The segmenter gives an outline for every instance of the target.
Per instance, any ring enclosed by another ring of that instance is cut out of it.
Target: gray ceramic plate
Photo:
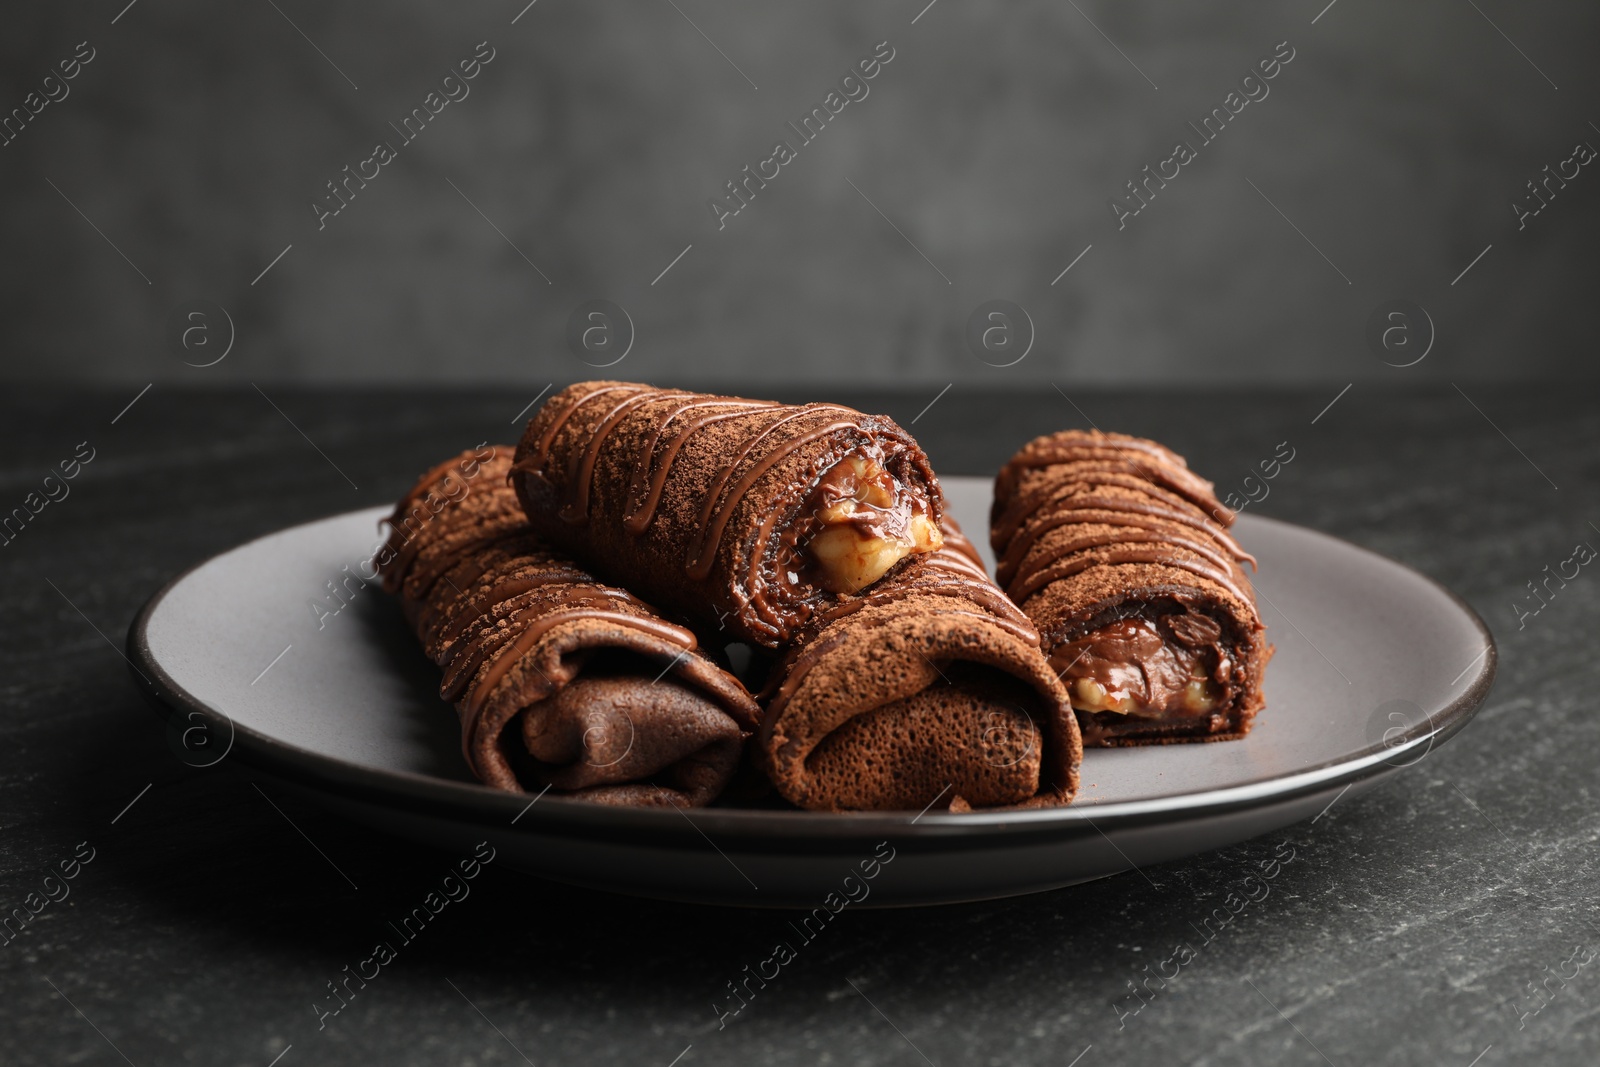
[[[235,759],[344,815],[408,838],[451,848],[488,838],[507,863],[548,877],[625,893],[748,906],[816,906],[874,853],[895,857],[867,887],[867,906],[940,903],[1006,896],[1064,886],[1228,845],[1307,818],[1419,760],[1466,724],[1489,690],[1497,659],[1492,637],[1473,611],[1433,581],[1382,557],[1304,528],[1245,514],[1235,527],[1238,538],[1261,562],[1256,587],[1276,653],[1266,676],[1267,706],[1247,739],[1230,743],[1102,750],[1086,752],[1079,800],[1067,809],[1016,813],[830,814],[761,810],[631,810],[501,793],[473,784],[462,768],[454,711],[435,696],[437,679],[391,602],[373,586],[336,600],[329,590],[371,555],[384,509],[367,509],[291,528],[238,547],[187,571],[155,595],[131,625],[128,650],[146,690],[163,710],[175,751],[193,765]],[[957,517],[970,532],[986,530],[989,482],[953,477],[944,482]]]

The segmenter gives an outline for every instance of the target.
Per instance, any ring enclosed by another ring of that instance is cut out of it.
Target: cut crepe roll
[[[878,580],[902,559],[938,549],[944,500],[922,450],[894,421],[830,404],[794,406],[614,382],[586,382],[553,395],[529,423],[516,454],[512,481],[536,532],[607,577],[725,637],[775,650],[793,638],[815,613]]]
[[[1065,804],[1076,793],[1082,746],[1065,691],[1039,651],[1036,630],[988,578],[974,550],[948,525],[944,549],[907,562],[864,595],[850,598],[821,614],[774,668],[755,758],[784,798],[801,807],[822,810],[919,810],[939,803],[957,811],[980,807]]]
[[[474,775],[490,786],[516,792],[554,791],[584,800],[622,805],[702,805],[716,798],[733,777],[760,712],[747,690],[699,649],[693,634],[625,591],[602,583],[541,541],[529,528],[507,480],[512,449],[498,446],[463,454],[429,472],[395,509],[388,543],[377,558],[385,589],[396,594],[426,653],[444,672],[440,693],[459,712],[465,758]]]
[[[1189,471],[1183,459],[1151,440],[1094,431],[1066,431],[1033,440],[1015,455],[997,476],[991,531],[1000,584],[1038,628],[1045,654],[1064,680],[1088,745],[1122,745],[1239,738],[1246,734],[1264,703],[1261,678],[1272,649],[1266,642],[1245,563],[1255,564],[1226,531],[1235,515],[1216,500],[1211,484]]]

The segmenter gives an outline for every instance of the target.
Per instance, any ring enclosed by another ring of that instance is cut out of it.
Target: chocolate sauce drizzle
[[[814,403],[794,408],[767,401],[705,395],[626,384],[602,385],[556,411],[531,451],[513,466],[513,472],[549,480],[550,452],[560,432],[599,400],[613,398],[603,412],[589,416],[583,436],[569,456],[560,518],[576,526],[587,523],[596,465],[608,435],[633,411],[653,402],[672,401],[654,412],[632,471],[623,523],[627,532],[638,537],[648,528],[657,511],[673,463],[689,437],[711,425],[768,409],[772,416],[752,429],[741,449],[724,464],[705,496],[684,562],[686,573],[696,581],[707,578],[734,510],[762,475],[808,443],[841,431],[854,431],[866,437],[858,412],[838,405]],[[804,417],[833,412],[841,417],[781,442],[748,467],[736,481],[734,475],[760,445],[785,426]],[[668,429],[679,417],[705,409],[715,410],[686,420],[662,443]]]
[[[558,393],[532,421],[512,469],[527,499],[540,496],[563,526],[610,523],[596,541],[616,547],[615,535],[644,540],[662,511],[663,498],[684,480],[679,462],[693,455],[690,498],[672,500],[672,532],[647,549],[652,562],[666,552],[666,566],[679,565],[690,583],[716,582],[716,588],[698,591],[722,620],[725,608],[734,611],[746,635],[763,644],[785,641],[832,597],[811,581],[783,581],[787,572],[801,573],[789,556],[804,545],[811,517],[798,512],[826,471],[856,451],[872,454],[894,474],[899,490],[926,499],[926,512],[937,519],[943,509],[936,482],[915,442],[894,424],[837,404],[818,403],[796,406],[615,382],[593,382]],[[772,474],[800,457],[808,466],[776,486]],[[633,576],[669,600],[674,583],[663,577],[655,583]],[[556,537],[582,558],[584,543]],[[716,431],[717,449],[705,447],[706,432]],[[727,543],[736,531],[741,548],[730,554]]]
[[[1210,483],[1191,473],[1178,457],[1153,442],[1115,435],[1073,433],[1034,441],[1015,456],[1001,476],[1001,484],[1015,488],[1021,471],[1055,468],[1028,491],[1016,494],[1000,508],[992,529],[997,547],[1004,545],[998,575],[1012,599],[1020,604],[1052,583],[1100,565],[1155,564],[1183,570],[1223,588],[1253,615],[1255,601],[1240,565],[1256,563],[1223,528],[1234,516],[1215,499]],[[1039,552],[1040,541],[1051,531],[1074,526],[1109,528],[1062,538]]]
[[[630,534],[639,535],[647,528],[659,505],[665,482],[673,461],[684,444],[694,433],[706,427],[764,408],[776,406],[772,401],[741,401],[724,398],[702,396],[693,398],[673,409],[666,411],[652,429],[641,451],[641,461],[636,464],[630,486],[629,501],[623,524]],[[650,462],[666,428],[673,420],[686,413],[704,408],[723,408],[733,405],[733,410],[716,412],[686,420],[667,443],[657,464]]]
[[[1037,439],[1022,449],[1006,466],[1013,469],[1033,469],[1071,464],[1078,470],[1126,471],[1146,481],[1172,490],[1217,516],[1222,525],[1230,525],[1234,515],[1215,498],[1212,484],[1191,472],[1181,457],[1155,442],[1120,434],[1107,434],[1093,431],[1072,437],[1057,435]]]
[[[760,460],[753,464],[730,489],[727,484],[734,470],[748,459],[757,444],[778,428],[809,414],[830,411],[853,415],[847,408],[817,404],[775,416],[748,440],[744,448],[719,474],[702,508],[696,530],[696,537],[691,541],[686,568],[692,580],[704,580],[710,573],[723,535],[735,509],[760,476],[804,445],[842,430],[853,430],[864,433],[855,418],[843,418],[795,436],[773,448]]]

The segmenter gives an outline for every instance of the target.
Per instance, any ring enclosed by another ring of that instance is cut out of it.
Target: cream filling
[[[865,457],[851,456],[842,461],[850,467],[855,485],[855,492],[821,509],[817,515],[823,527],[806,546],[817,566],[820,586],[833,593],[854,593],[870,585],[906,556],[935,551],[943,546],[943,536],[929,516],[918,510],[905,515],[909,505],[897,502],[894,481],[880,466]]]
[[[1068,690],[1073,709],[1090,712],[1108,712],[1125,715],[1149,711],[1129,694],[1115,696],[1094,679],[1081,677],[1073,680]],[[1217,705],[1220,693],[1215,683],[1205,677],[1191,677],[1184,688],[1180,701],[1183,710],[1191,713],[1202,714],[1212,711]]]

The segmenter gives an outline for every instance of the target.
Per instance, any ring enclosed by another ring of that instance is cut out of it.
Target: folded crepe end
[[[987,668],[966,669],[952,664],[950,679],[857,716],[830,734],[805,758],[803,782],[806,807],[825,810],[915,810],[960,797],[968,807],[1006,806],[1024,802],[1038,791],[1044,747],[1036,716],[1037,697],[1024,686]]]
[[[693,633],[620,587],[604,583],[549,546],[531,529],[506,478],[512,464],[509,449],[485,446],[436,466],[397,504],[379,566],[386,588],[398,592],[405,616],[442,675],[440,696],[455,706],[461,722],[463,755],[475,776],[490,787],[525,794],[553,788],[564,795],[601,803],[700,805],[713,801],[738,770],[742,746],[757,723],[760,709],[743,685],[705,654]]]
[[[812,810],[916,810],[960,796],[969,807],[1011,806],[1042,796],[1052,803],[1065,803],[1075,790],[1081,747],[1066,696],[1037,650],[970,606],[947,596],[928,596],[867,608],[836,624],[844,632],[823,634],[798,656],[768,711],[766,732],[758,748],[765,770],[784,799]]]
[[[502,734],[502,743],[522,782],[539,783],[585,799],[627,803],[681,803],[695,807],[715,797],[736,770],[743,744],[740,725],[709,695],[676,678],[647,670],[624,669],[613,674],[588,673],[522,711],[520,729]]]

